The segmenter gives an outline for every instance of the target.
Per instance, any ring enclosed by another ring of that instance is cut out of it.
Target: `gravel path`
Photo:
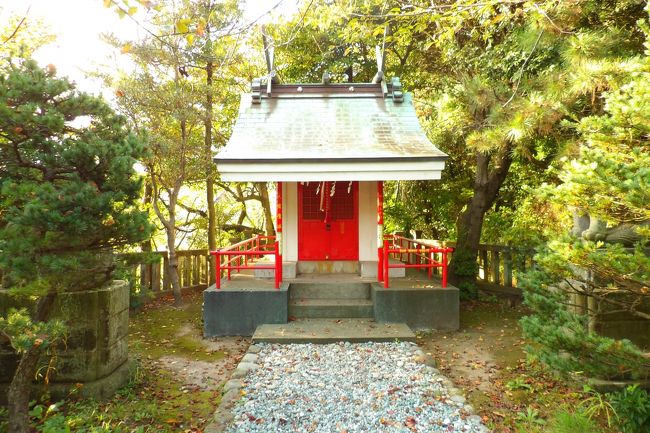
[[[250,370],[243,380],[242,397],[232,409],[233,421],[226,431],[230,433],[258,432],[262,433],[305,432],[329,433],[388,432],[392,433],[403,432],[450,432],[483,433],[489,431],[481,424],[480,417],[471,414],[471,407],[465,405],[465,400],[444,385],[451,385],[435,368],[425,365],[422,352],[412,343],[338,343],[325,345],[299,344],[290,345],[262,344],[256,362],[259,367]]]

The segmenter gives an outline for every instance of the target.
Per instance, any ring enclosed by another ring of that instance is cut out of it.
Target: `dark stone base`
[[[384,288],[378,283],[372,283],[372,297],[374,304],[374,317],[377,322],[391,322],[406,323],[412,330],[436,330],[453,331],[459,329],[459,290],[451,285],[446,288]]]
[[[53,382],[48,385],[40,384],[34,384],[32,390],[32,395],[35,399],[46,391],[48,392],[52,401],[59,401],[67,398],[72,395],[75,398],[91,398],[98,401],[104,401],[109,399],[115,394],[117,390],[127,384],[135,370],[135,361],[127,361],[105,377],[95,380],[82,383],[71,383]],[[9,387],[9,383],[0,383],[0,406],[6,406]],[[77,385],[82,385],[78,388],[77,389]],[[77,391],[73,391],[76,387]]]
[[[53,399],[60,399],[68,396],[70,389],[79,383],[83,385],[77,395],[99,399],[106,399],[120,387],[126,384],[129,378],[128,355],[129,285],[124,281],[116,281],[109,285],[100,289],[60,293],[55,301],[51,318],[65,322],[67,333],[66,344],[59,346],[55,366],[47,388],[38,383],[33,385],[34,397],[38,397],[38,392],[47,389]],[[0,344],[0,404],[6,404],[6,391],[11,381],[19,359],[10,346],[6,344]],[[0,315],[6,315],[9,309],[22,306],[34,308],[23,300],[13,297],[7,291],[0,291]],[[46,354],[39,362],[39,367],[47,365],[50,360]]]
[[[204,321],[204,336],[209,337],[238,335],[243,336],[252,336],[258,325],[265,324],[283,324],[288,322],[288,283],[282,283],[279,289],[270,288],[266,289],[254,288],[247,289],[239,287],[231,289],[224,288],[217,290],[214,285],[204,291],[203,315]]]

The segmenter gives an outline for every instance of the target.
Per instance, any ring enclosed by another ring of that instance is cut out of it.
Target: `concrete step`
[[[288,309],[288,315],[295,318],[371,318],[374,316],[373,311],[373,301],[366,299],[294,299],[289,302]]]
[[[370,299],[370,283],[356,282],[344,282],[322,283],[313,282],[315,283],[291,283],[289,287],[289,295],[291,299]]]
[[[252,338],[253,342],[282,343],[288,344],[293,343],[334,343],[339,341],[360,342],[367,342],[371,341],[380,342],[408,341],[415,342],[415,334],[405,323],[377,323],[372,320],[364,319],[303,319],[284,324],[271,325],[267,324],[258,326]]]
[[[359,274],[360,267],[358,261],[298,261],[297,266],[297,274],[325,273],[329,274],[338,273]]]

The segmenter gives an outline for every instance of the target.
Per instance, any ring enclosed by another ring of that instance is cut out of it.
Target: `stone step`
[[[345,282],[321,283],[316,282],[312,283],[291,283],[289,287],[289,295],[291,299],[370,299],[370,283],[356,282]]]
[[[280,343],[317,343],[326,344],[340,341],[359,342],[367,342],[371,341],[380,342],[408,341],[415,342],[415,334],[405,323],[377,323],[372,320],[364,319],[302,319],[285,324],[266,324],[258,326],[252,338],[253,342]]]
[[[295,318],[371,318],[374,316],[373,311],[373,301],[366,299],[294,299],[289,302],[288,309],[288,315]]]

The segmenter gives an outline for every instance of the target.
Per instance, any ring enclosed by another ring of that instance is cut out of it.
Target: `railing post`
[[[493,283],[499,286],[500,282],[500,253],[497,251],[492,251],[492,263]]]
[[[384,288],[389,288],[389,261],[388,257],[389,255],[389,242],[388,240],[384,240],[383,247],[383,268]]]
[[[378,260],[377,277],[379,282],[383,281],[383,252],[382,250],[384,241],[383,228],[384,221],[383,208],[383,181],[377,181],[377,201],[376,205],[377,211],[377,226],[376,228]]]
[[[446,249],[442,251],[441,256],[442,260],[441,275],[441,284],[442,288],[446,288],[447,284],[447,256]]]
[[[483,249],[484,250],[480,250],[480,256],[482,264],[483,272],[483,279],[485,282],[489,282],[489,276],[490,270],[488,264],[488,254],[487,250]]]
[[[509,249],[504,252],[504,258],[503,256],[504,264],[504,285],[507,287],[512,287],[513,280],[512,277],[512,255]]]
[[[432,278],[433,268],[434,255],[433,250],[434,249],[430,248],[428,250],[428,266],[429,264],[428,271],[428,278],[430,279]]]
[[[216,289],[221,289],[221,257],[218,253],[218,249],[213,255],[214,255],[215,261],[215,281]]]
[[[377,271],[378,281],[381,282],[383,281],[383,266],[384,268],[383,261],[383,256],[384,256],[383,252],[383,248],[382,244],[378,244],[380,245],[377,250],[378,250],[378,269]]]
[[[282,278],[282,261],[280,253],[279,254],[280,245],[279,241],[275,241],[275,289],[279,289],[281,280]]]

